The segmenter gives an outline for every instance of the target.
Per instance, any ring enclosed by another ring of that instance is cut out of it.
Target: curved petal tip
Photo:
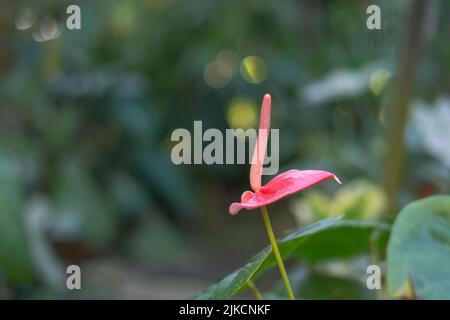
[[[339,184],[343,184],[342,183],[339,178],[335,175],[333,175],[333,177]]]
[[[235,215],[242,209],[242,205],[238,203],[232,203],[229,208],[229,212],[231,215]]]

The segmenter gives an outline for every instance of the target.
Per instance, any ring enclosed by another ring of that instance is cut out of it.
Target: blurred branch
[[[408,27],[406,31],[406,42],[403,49],[400,54],[398,64],[399,65],[397,86],[394,88],[394,92],[391,102],[386,111],[386,116],[388,128],[387,149],[384,180],[387,197],[387,215],[393,215],[397,210],[397,205],[398,195],[403,175],[405,150],[404,139],[405,130],[408,117],[410,103],[414,87],[414,82],[416,78],[419,59],[420,50],[425,38],[425,22],[430,2],[421,0],[415,0],[412,3],[410,17]]]

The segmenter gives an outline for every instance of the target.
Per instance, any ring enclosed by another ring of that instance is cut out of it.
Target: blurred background
[[[270,207],[276,235],[324,217],[344,214],[346,218],[390,220],[404,203],[432,194],[450,191],[450,25],[448,1],[421,1],[255,0],[249,1],[167,0],[29,1],[1,0],[0,5],[0,299],[84,298],[143,299],[188,298],[233,271],[269,242],[259,212],[247,211],[230,217],[227,207],[249,188],[248,165],[174,165],[170,160],[172,131],[177,128],[193,129],[193,120],[203,120],[203,128],[257,128],[262,94],[272,93],[272,125],[280,130],[280,172],[290,168],[330,170],[338,175],[344,184],[323,183]],[[289,265],[292,274],[297,269],[305,271],[303,295],[310,298],[373,298],[355,278],[361,257],[341,269],[340,276],[321,273],[300,261]],[[82,290],[66,290],[66,267],[72,263],[81,266]],[[72,3],[81,7],[81,30],[66,29],[67,8]],[[366,8],[373,3],[381,7],[381,30],[368,30]],[[272,279],[279,279],[276,269],[258,284],[265,290]]]

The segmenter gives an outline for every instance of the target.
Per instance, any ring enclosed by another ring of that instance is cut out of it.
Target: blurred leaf
[[[300,200],[294,200],[292,203],[292,209],[297,220],[302,224],[309,223],[316,220],[340,214],[344,215],[346,219],[356,219],[360,218],[369,219],[375,219],[381,216],[385,203],[385,196],[383,190],[378,185],[362,180],[356,180],[350,182],[339,188],[335,195],[331,198],[318,191],[312,191],[306,192],[304,198]]]
[[[67,217],[72,217],[68,219],[64,219],[77,225],[70,227],[78,231],[78,236],[89,245],[95,248],[100,248],[107,244],[114,237],[117,225],[117,217],[114,211],[98,189],[91,176],[75,161],[70,161],[64,161],[56,184],[55,197],[58,212],[62,218]],[[55,234],[65,235],[55,230]]]
[[[365,284],[354,279],[339,277],[313,272],[296,288],[296,297],[303,299],[376,299],[373,291],[368,289]]]
[[[342,220],[323,231],[311,235],[303,241],[301,245],[295,250],[294,255],[313,263],[322,260],[336,258],[349,258],[361,254],[371,253],[372,245],[376,245],[378,250],[386,246],[389,233],[389,225],[380,222],[372,221],[362,221]],[[376,229],[380,232],[371,244],[371,238]]]
[[[389,294],[394,297],[411,297],[415,294],[418,298],[433,299],[450,299],[450,195],[438,195],[415,201],[409,204],[401,210],[393,226],[388,246],[387,259],[387,282]]]
[[[23,222],[23,195],[21,185],[22,182],[19,176],[18,162],[7,156],[1,150],[0,157],[0,268],[6,273],[7,277],[13,281],[22,283],[30,281],[32,276],[32,267],[28,245]]]
[[[112,175],[108,184],[110,188],[110,192],[113,197],[116,201],[118,207],[121,213],[132,216],[133,215],[140,215],[144,214],[146,207],[153,204],[148,200],[143,187],[138,182],[135,178],[123,172],[119,172]]]
[[[448,138],[450,135],[450,127],[448,124],[450,120],[450,99],[446,96],[439,96],[436,100],[433,106],[429,106],[422,102],[416,100],[413,104],[412,114],[407,133],[408,143],[414,149],[420,149],[425,151],[437,159],[448,169],[450,168],[450,141]]]
[[[77,127],[79,126],[79,114],[77,108],[61,108],[53,113],[48,123],[45,127],[45,131],[47,142],[49,146],[54,148],[60,152],[64,146],[65,147],[73,141],[73,137]]]
[[[157,116],[151,109],[146,107],[143,103],[131,99],[117,98],[112,107],[112,115],[117,122],[124,128],[127,133],[138,141],[148,142],[151,141],[154,136],[158,125]]]
[[[184,173],[183,169],[173,164],[168,156],[159,151],[155,151],[153,152],[144,152],[138,156],[138,165],[147,181],[151,186],[156,194],[163,199],[166,205],[179,214],[183,216],[188,216],[192,214],[194,210],[194,201],[193,186]]]
[[[218,283],[211,286],[203,292],[194,297],[197,299],[205,299],[212,300],[227,299],[241,290],[249,280],[256,278],[258,274],[275,263],[275,259],[273,255],[271,246],[268,246],[251,258],[244,267],[238,269],[231,273]],[[328,228],[337,222],[342,217],[335,217],[322,220],[304,228],[302,228],[290,234],[278,241],[280,252],[283,258],[284,258],[302,243],[306,239],[311,236]]]
[[[27,205],[25,222],[30,243],[29,247],[31,252],[35,274],[39,278],[40,282],[55,290],[60,290],[65,288],[65,279],[66,277],[64,264],[57,255],[48,236],[49,234],[49,227],[51,220],[51,209],[46,198],[42,197],[35,197],[30,199]]]
[[[363,67],[358,70],[334,70],[324,78],[306,85],[302,90],[302,96],[308,104],[313,105],[325,103],[337,99],[345,97],[354,97],[360,95],[369,89],[369,83],[370,75],[374,69],[374,65],[372,64]]]

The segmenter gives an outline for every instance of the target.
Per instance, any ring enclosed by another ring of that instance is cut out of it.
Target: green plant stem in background
[[[264,299],[261,293],[252,280],[248,280],[247,285],[249,288],[253,293],[257,299],[258,300],[264,300]]]
[[[273,231],[267,210],[264,205],[261,210],[266,228],[271,244],[273,252],[281,274],[284,283],[286,288],[289,299],[294,300],[294,296],[289,280],[288,276],[285,269],[275,237]]]
[[[395,215],[397,211],[397,205],[398,196],[401,187],[404,168],[405,148],[404,138],[406,126],[408,118],[409,106],[414,93],[414,82],[416,78],[419,61],[419,53],[425,37],[426,20],[429,2],[419,0],[415,0],[411,5],[411,14],[409,26],[406,32],[406,42],[403,49],[403,53],[399,58],[399,64],[398,79],[391,103],[386,113],[387,116],[388,134],[385,173],[384,181],[387,198],[386,215]]]

